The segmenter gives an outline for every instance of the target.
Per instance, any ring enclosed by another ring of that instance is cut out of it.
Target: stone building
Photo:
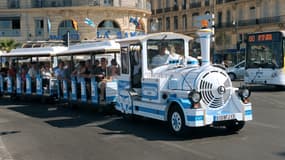
[[[222,55],[227,55],[226,59],[229,59],[233,61],[238,58],[239,54],[236,54],[244,51],[245,44],[241,43],[247,33],[263,31],[268,31],[284,29],[285,17],[285,5],[284,0],[151,0],[152,11],[152,15],[149,19],[149,28],[150,32],[172,31],[194,36],[197,29],[194,25],[195,23],[194,19],[198,16],[204,15],[208,13],[214,13],[215,17],[215,38],[214,49],[217,56]]]
[[[71,40],[92,40],[100,38],[105,38],[122,37],[147,33],[147,19],[151,13],[149,0],[0,0],[0,38],[11,38],[21,42],[32,41],[60,40],[65,33],[69,32]]]

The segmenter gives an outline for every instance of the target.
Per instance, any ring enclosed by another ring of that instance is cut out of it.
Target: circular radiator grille
[[[228,100],[230,98],[232,85],[230,80],[227,74],[221,71],[210,71],[205,73],[200,77],[197,90],[201,93],[202,97],[202,102],[206,105],[211,108],[219,108],[224,106],[224,105]]]

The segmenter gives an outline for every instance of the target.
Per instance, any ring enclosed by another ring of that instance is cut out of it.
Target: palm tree
[[[16,40],[10,39],[2,39],[4,40],[0,40],[0,50],[5,51],[8,53],[13,49],[14,49],[20,45],[20,44],[15,41]]]

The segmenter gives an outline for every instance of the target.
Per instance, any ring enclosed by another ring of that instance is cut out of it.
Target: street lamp
[[[238,21],[234,20],[233,23],[232,23],[235,28],[236,36],[236,46],[238,52],[240,49],[240,45],[241,41],[239,37],[238,30]]]
[[[236,34],[236,63],[238,63],[242,57],[240,54],[241,54],[240,47],[240,46],[242,42],[242,35],[238,33],[238,26],[239,28],[238,20],[235,21],[235,19],[232,24],[234,25]]]

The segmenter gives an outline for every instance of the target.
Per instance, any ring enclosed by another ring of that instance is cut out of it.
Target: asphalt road
[[[237,134],[229,133],[223,128],[199,128],[192,131],[191,135],[185,138],[178,138],[168,133],[168,129],[165,123],[147,119],[132,121],[125,120],[115,114],[106,114],[100,113],[92,108],[81,107],[78,109],[72,109],[54,104],[26,103],[15,101],[9,101],[0,99],[0,160],[98,160],[124,160],[128,159],[145,160],[165,160],[169,159],[206,160],[210,159],[225,160],[285,160],[285,90],[278,89],[271,87],[264,87],[260,88],[255,86],[252,93],[251,100],[253,104],[253,112],[254,120],[247,123],[243,130]],[[236,86],[241,82],[235,82]]]

